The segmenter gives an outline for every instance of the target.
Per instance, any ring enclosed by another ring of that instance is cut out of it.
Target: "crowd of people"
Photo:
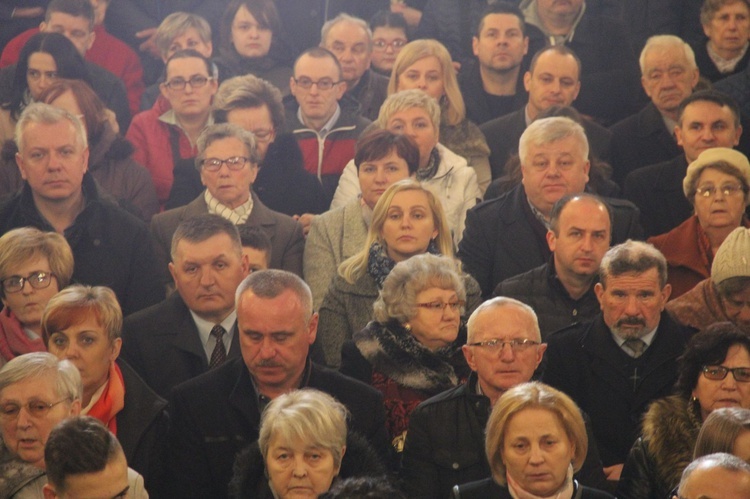
[[[187,0],[0,0],[0,498],[375,498],[737,499],[750,497],[750,135],[750,0]]]

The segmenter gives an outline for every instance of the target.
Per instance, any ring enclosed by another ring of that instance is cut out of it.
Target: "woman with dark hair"
[[[37,100],[42,91],[47,88],[56,78],[81,79],[90,85],[90,76],[84,61],[71,41],[59,33],[39,33],[30,38],[22,50],[15,68],[14,76],[10,88],[1,89],[3,93],[0,109],[0,140],[4,141],[13,138],[16,121],[27,104]]]
[[[750,408],[750,337],[731,322],[722,322],[710,326],[692,337],[679,361],[679,376],[675,386],[675,394],[652,403],[643,419],[641,435],[634,444],[624,466],[616,495],[620,499],[662,499],[679,483],[682,472],[693,459],[693,450],[703,423],[711,412],[722,407]]]
[[[38,96],[38,100],[62,109],[80,118],[87,133],[89,152],[88,170],[103,189],[117,199],[122,207],[148,222],[159,209],[155,188],[149,172],[130,157],[134,150],[133,145],[115,131],[116,125],[112,112],[108,110],[90,87],[81,80],[57,79]],[[8,144],[4,153],[4,159],[12,164],[5,165],[0,173],[0,193],[10,193],[21,187],[23,181],[10,153],[15,153],[16,148]]]
[[[408,25],[402,14],[385,11],[383,10],[376,13],[369,22],[373,37],[373,45],[371,61],[371,69],[386,76],[390,77],[395,62],[398,55],[401,50],[408,42]]]
[[[280,17],[273,0],[233,0],[225,10],[221,23],[219,56],[215,60],[222,78],[251,74],[267,80],[281,90],[284,95],[289,94],[289,80],[293,73],[291,67],[285,64],[291,59],[291,54],[278,35],[281,31]]]

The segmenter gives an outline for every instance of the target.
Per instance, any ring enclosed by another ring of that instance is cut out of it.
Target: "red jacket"
[[[188,138],[179,127],[170,125],[158,119],[169,109],[169,103],[164,99],[158,99],[152,108],[135,115],[125,137],[135,146],[135,151],[132,156],[134,160],[148,169],[153,179],[160,205],[162,211],[172,188],[174,163],[170,143],[170,127],[179,133],[179,149],[181,158],[190,158],[197,155],[197,149],[192,146]]]
[[[128,45],[108,33],[103,26],[95,26],[95,39],[91,48],[85,53],[85,59],[106,69],[122,80],[126,88],[130,111],[133,116],[139,112],[141,96],[145,88],[143,81],[143,70],[138,56]],[[22,48],[33,35],[39,32],[39,28],[32,28],[20,34],[11,40],[5,47],[0,56],[0,68],[17,63]]]

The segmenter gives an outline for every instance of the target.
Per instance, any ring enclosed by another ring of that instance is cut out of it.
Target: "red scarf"
[[[9,361],[19,355],[32,352],[45,352],[46,348],[42,339],[40,338],[33,340],[28,337],[19,321],[9,308],[5,307],[0,313],[0,354],[5,361]]]
[[[124,408],[124,400],[125,390],[124,383],[121,371],[118,365],[114,362],[112,362],[110,369],[108,382],[100,397],[87,414],[103,422],[113,434],[117,435],[116,415]]]

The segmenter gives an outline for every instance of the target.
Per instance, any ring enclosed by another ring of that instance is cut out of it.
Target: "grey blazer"
[[[322,214],[314,218],[305,245],[303,265],[304,278],[312,290],[314,310],[318,310],[333,278],[337,273],[338,266],[345,260],[362,250],[366,240],[368,228],[363,217],[360,199],[355,199],[342,207]]]
[[[266,207],[260,200],[255,193],[251,193],[253,202],[253,210],[244,225],[254,227],[260,227],[271,240],[272,252],[270,262],[270,267],[290,271],[302,277],[302,259],[304,248],[304,238],[301,225],[289,216],[274,211]],[[155,242],[157,256],[162,259],[164,270],[170,261],[170,252],[172,237],[177,227],[182,221],[209,212],[202,193],[198,197],[186,205],[155,215],[152,219],[150,228],[152,237]]]

